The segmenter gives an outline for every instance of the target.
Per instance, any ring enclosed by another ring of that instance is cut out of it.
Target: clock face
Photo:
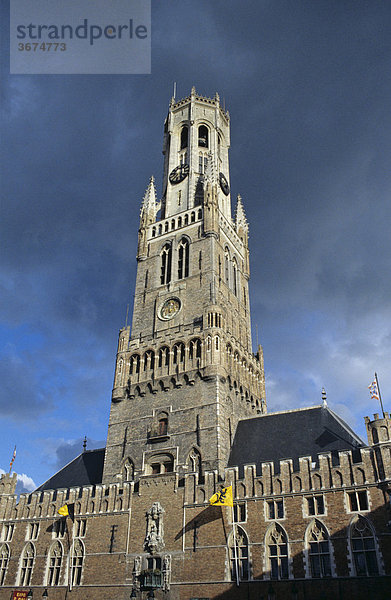
[[[223,192],[226,196],[229,194],[230,190],[228,182],[224,174],[220,172],[219,175],[219,180],[220,186]]]
[[[171,184],[175,184],[179,183],[185,179],[189,173],[189,165],[187,164],[183,164],[174,168],[171,172],[169,176],[169,180]]]
[[[179,298],[170,298],[164,302],[160,309],[160,318],[164,320],[168,320],[172,318],[180,311],[181,305]]]

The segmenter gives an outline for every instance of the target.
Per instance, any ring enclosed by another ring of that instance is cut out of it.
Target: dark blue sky
[[[2,150],[1,193],[1,321],[0,325],[2,438],[0,467],[7,471],[15,442],[19,448],[14,468],[39,484],[82,449],[82,438],[87,434],[90,448],[105,443],[118,330],[124,324],[127,302],[132,303],[139,208],[150,174],[154,174],[161,193],[163,123],[175,80],[178,98],[187,96],[193,84],[202,95],[213,96],[217,90],[231,113],[231,187],[234,195],[241,193],[250,225],[252,317],[264,349],[269,411],[319,404],[324,385],[330,406],[364,437],[363,417],[379,410],[366,389],[377,369],[386,409],[390,399],[391,299],[390,269],[391,175],[391,4],[386,2],[291,1],[152,0],[152,74],[141,76],[23,76],[9,75],[7,9],[3,2],[1,129]]]

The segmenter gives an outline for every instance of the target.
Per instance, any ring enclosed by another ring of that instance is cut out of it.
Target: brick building
[[[14,495],[17,476],[4,475],[0,482],[0,598],[9,600],[18,591],[20,598],[121,600],[154,598],[170,600],[223,599],[383,599],[391,597],[391,506],[391,423],[388,413],[366,420],[368,439],[367,445],[328,407],[324,394],[320,406],[267,414],[262,347],[252,352],[249,294],[248,225],[240,196],[232,219],[229,179],[229,114],[220,106],[218,94],[212,99],[199,96],[193,87],[189,96],[179,101],[172,98],[164,129],[163,198],[158,202],[152,177],[142,202],[137,255],[138,265],[132,326],[120,329],[106,449],[85,451],[31,494]],[[210,506],[208,500],[219,488],[233,485],[234,508]],[[56,511],[67,503],[75,514],[62,518]]]

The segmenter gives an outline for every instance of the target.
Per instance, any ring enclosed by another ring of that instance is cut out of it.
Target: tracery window
[[[353,522],[351,526],[351,544],[353,559],[356,575],[361,576],[366,576],[377,575],[379,571],[378,567],[375,544],[375,538],[371,527],[367,519],[359,515]]]
[[[229,287],[230,281],[230,256],[229,251],[226,247],[224,255],[224,264],[225,278],[225,282]]]
[[[267,533],[266,540],[268,571],[269,569],[271,579],[286,579],[289,577],[288,568],[288,540],[287,535],[283,528],[278,524],[274,523]]]
[[[190,341],[189,350],[189,359],[191,360],[195,358],[201,358],[201,340],[199,339],[195,339]]]
[[[248,580],[249,576],[249,563],[248,540],[246,533],[241,527],[234,525],[235,529],[235,537],[232,531],[229,538],[229,554],[230,566],[231,580],[235,581],[238,573],[239,580]]]
[[[131,356],[130,363],[130,372],[129,370],[130,375],[134,374],[138,374],[140,371],[140,356],[137,354],[135,354]]]
[[[180,242],[178,246],[178,279],[188,278],[189,274],[189,249],[190,245],[187,239],[183,238]]]
[[[160,280],[161,284],[168,284],[171,280],[171,273],[172,253],[172,249],[171,244],[166,243],[161,252],[161,275]]]
[[[128,458],[124,461],[123,468],[123,473],[124,481],[132,481],[134,478],[134,463]]]
[[[329,535],[324,525],[319,520],[314,520],[310,526],[307,533],[307,540],[309,551],[309,559],[311,575],[314,578],[331,576],[330,546]]]
[[[185,357],[185,347],[184,345],[181,341],[180,343],[176,343],[173,348],[173,364],[177,364],[183,362]]]
[[[4,585],[5,578],[9,562],[10,554],[9,548],[7,544],[3,544],[0,549],[0,585]]]
[[[50,586],[54,586],[59,585],[60,581],[60,577],[62,561],[63,557],[63,550],[62,546],[60,542],[55,542],[50,549],[48,557],[48,567],[47,580],[46,585]]]
[[[154,368],[155,355],[153,350],[150,350],[144,353],[144,371],[146,371]]]
[[[233,291],[236,296],[238,295],[238,267],[237,262],[235,257],[233,260],[233,283],[232,281],[233,287]]]
[[[84,551],[84,546],[81,540],[77,539],[72,546],[70,566],[71,566],[70,572],[71,582],[73,586],[80,585],[82,576],[83,565],[85,552]]]
[[[30,585],[32,574],[35,555],[35,549],[33,544],[30,541],[25,547],[23,551],[21,562],[21,567],[19,581],[19,585],[23,587]]]

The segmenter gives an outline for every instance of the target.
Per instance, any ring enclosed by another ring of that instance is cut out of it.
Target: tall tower
[[[252,352],[248,283],[249,278],[248,227],[240,195],[237,200],[235,215],[232,219],[228,152],[230,144],[229,114],[221,108],[217,93],[213,99],[199,96],[193,87],[190,96],[178,101],[172,98],[164,128],[164,167],[162,200],[157,201],[154,179],[150,181],[142,202],[137,255],[138,264],[132,326],[120,330],[103,478],[104,483],[173,471],[181,472],[215,470],[221,473],[226,465],[238,419],[266,412],[262,349]]]

